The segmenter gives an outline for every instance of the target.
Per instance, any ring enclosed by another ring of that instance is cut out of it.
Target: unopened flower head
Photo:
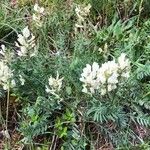
[[[31,32],[30,34],[30,30],[28,28],[28,26],[26,27],[22,30],[22,34],[18,34],[18,38],[16,44],[17,47],[19,48],[18,53],[18,54],[20,57],[29,56],[31,57],[36,55],[37,54],[37,50],[35,46],[35,37]]]
[[[44,7],[40,7],[37,3],[34,5],[34,12],[32,17],[35,24],[39,27],[41,27],[43,23],[42,18],[44,11]]]
[[[57,71],[57,75],[56,78],[53,78],[52,76],[48,79],[49,83],[48,81],[49,85],[47,86],[46,87],[46,92],[49,93],[53,94],[59,92],[61,90],[63,78],[59,78],[59,75]]]

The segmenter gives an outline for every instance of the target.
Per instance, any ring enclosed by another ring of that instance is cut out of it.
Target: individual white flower
[[[83,14],[81,9],[80,6],[77,6],[75,10],[76,14],[78,18],[78,22],[83,22],[84,21],[84,17],[82,17],[82,13]]]
[[[92,4],[88,4],[84,9],[85,15],[88,15],[90,13],[91,5]]]
[[[76,23],[75,26],[77,28],[83,28],[84,26]]]
[[[100,93],[101,91],[101,95],[105,95],[107,93],[106,88],[101,88]]]
[[[94,86],[89,88],[91,94],[94,94],[95,92],[96,87],[95,89]]]
[[[62,82],[63,78],[59,78],[59,75],[57,71],[57,75],[56,78],[53,78],[52,76],[48,79],[49,83],[48,81],[49,85],[47,86],[46,87],[46,92],[48,93],[52,93],[52,94],[56,92],[59,92],[62,86]]]
[[[29,38],[30,34],[30,32],[28,28],[28,26],[26,26],[22,31],[22,33],[25,38]]]
[[[11,87],[15,87],[16,85],[16,83],[14,79],[12,79],[10,83]]]
[[[98,63],[94,62],[92,66],[91,67],[88,63],[86,66],[83,70],[83,73],[81,75],[80,81],[84,83],[83,85],[83,89],[82,91],[86,93],[87,93],[87,89],[89,89],[90,93],[94,93],[96,88],[97,90],[99,86],[99,83],[97,81],[97,73],[99,69],[99,67]]]
[[[98,63],[94,62],[92,66],[92,70],[94,74],[95,77],[96,74],[99,69],[99,67]]]
[[[87,89],[86,85],[83,85],[82,93],[83,92],[84,93],[88,93],[88,89]]]
[[[18,39],[16,40],[20,43],[17,45],[19,48],[19,44],[24,46],[25,47],[29,46],[28,45],[28,43],[26,41],[25,37],[23,35],[19,34],[18,35]]]
[[[21,85],[24,85],[25,81],[25,79],[21,76],[23,75],[19,75],[19,79],[21,83]]]
[[[1,47],[4,52],[5,50],[5,45],[2,44]]]
[[[20,46],[20,50],[18,52],[18,56],[22,56],[20,57],[24,56],[27,56],[28,52],[26,47],[24,46]],[[16,45],[17,47],[17,44]],[[19,46],[18,45],[18,47],[19,47]]]
[[[10,140],[11,138],[9,133],[8,130],[3,130],[0,132],[4,135],[3,136]]]
[[[107,87],[108,92],[109,92],[117,88],[117,85],[115,84],[108,84]]]
[[[42,18],[44,11],[44,7],[40,7],[37,3],[34,5],[34,9],[35,13],[34,12],[32,18],[35,23],[38,27],[42,27],[43,21],[42,22]]]
[[[89,3],[86,7],[82,7],[79,5],[77,6],[75,10],[77,17],[83,21],[84,21],[84,17],[88,15],[90,12],[91,6]]]
[[[100,54],[103,53],[103,49],[101,48],[102,47],[98,48],[98,50]]]
[[[2,44],[1,46],[0,53],[3,57],[4,56],[6,51],[5,47],[6,46]]]
[[[122,53],[118,59],[118,61],[119,73],[121,73],[121,76],[127,78],[129,78],[130,74],[130,63],[129,59],[126,58],[126,54],[124,53]]]
[[[9,62],[10,63],[13,59],[14,55],[15,54],[9,51],[8,50],[5,46],[6,45],[1,45],[0,48],[0,52],[1,58],[0,56],[1,60],[2,60],[7,63]]]
[[[81,75],[80,81],[85,82],[87,80],[88,82],[88,79],[90,83],[90,79],[91,80],[96,78],[97,71],[99,70],[99,66],[98,63],[94,62],[92,66],[91,67],[88,63],[86,66],[83,70],[83,73]]]
[[[117,84],[118,82],[118,77],[119,75],[115,72],[113,73],[112,74],[107,80],[107,83],[110,84]]]
[[[34,6],[34,11],[38,13],[43,13],[44,11],[44,7],[38,7],[40,6],[36,3]]]
[[[44,90],[48,93],[51,93],[52,89],[51,91],[50,89],[46,84],[46,89]]]
[[[128,72],[123,72],[121,75],[121,77],[128,78],[130,77],[130,71],[126,71]]]
[[[19,42],[16,42],[16,46],[19,48],[18,52],[18,56],[22,57],[31,56],[29,57],[35,56],[35,52],[37,55],[37,50],[35,46],[35,37],[30,31],[28,27],[29,26],[25,27],[22,31],[22,34],[18,34],[18,38],[17,41]]]
[[[9,87],[8,83],[3,83],[2,86],[3,84],[3,89],[6,90],[9,88]]]
[[[129,59],[126,58],[126,54],[124,53],[122,53],[118,59],[118,64],[120,69],[123,70],[128,67],[130,66],[130,62]]]

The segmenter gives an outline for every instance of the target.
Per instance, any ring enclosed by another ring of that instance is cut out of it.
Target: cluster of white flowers
[[[83,28],[84,27],[83,24],[87,16],[89,15],[91,6],[89,3],[86,7],[82,7],[79,5],[76,7],[75,12],[77,16],[77,23],[75,25],[76,28]]]
[[[31,57],[36,55],[37,54],[37,50],[35,46],[35,37],[31,32],[30,34],[30,30],[28,28],[28,26],[26,27],[22,30],[22,34],[18,34],[18,38],[16,44],[17,47],[19,48],[18,53],[18,54],[20,57],[29,56]]]
[[[92,66],[88,64],[86,66],[83,70],[83,72],[81,75],[80,81],[84,83],[83,86],[82,92],[87,93],[91,93],[91,94],[95,93],[96,90],[99,90],[101,94],[101,95],[105,95],[106,93],[111,91],[117,88],[117,84],[118,84],[120,78],[129,78],[130,68],[130,63],[129,59],[126,58],[126,54],[122,53],[118,59],[118,63],[115,62],[115,60],[109,61],[101,65],[103,66],[99,67],[98,63],[94,62]]]
[[[6,90],[10,87],[14,87],[16,85],[14,80],[11,80],[11,79],[13,75],[13,73],[4,61],[0,61],[0,85],[2,85],[4,90]]]
[[[40,7],[37,3],[34,5],[34,13],[32,17],[33,20],[38,27],[41,27],[43,23],[42,18],[44,11],[44,7]]]
[[[48,79],[49,83],[49,84],[50,85],[46,86],[46,92],[48,93],[52,93],[50,94],[56,95],[57,92],[59,92],[62,86],[62,82],[63,78],[60,78],[59,80],[59,75],[57,71],[57,75],[56,78],[53,78],[52,76]]]
[[[6,90],[10,87],[14,87],[16,84],[14,79],[12,79],[13,77],[13,72],[8,66],[9,63],[11,63],[11,61],[14,55],[13,53],[6,51],[5,45],[1,45],[0,48],[0,55],[2,55],[2,57],[0,63],[0,85],[2,85],[4,90]],[[23,78],[20,74],[19,76],[19,79],[21,83],[21,85],[24,85],[25,80]]]

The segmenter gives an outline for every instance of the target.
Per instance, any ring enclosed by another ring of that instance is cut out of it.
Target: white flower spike
[[[49,93],[53,94],[59,92],[61,90],[63,78],[64,77],[60,78],[59,77],[58,71],[57,74],[56,78],[54,78],[51,76],[48,80],[49,85],[47,86],[46,87],[46,92]]]
[[[37,27],[42,27],[43,22],[42,17],[44,13],[44,7],[40,7],[37,3],[35,4],[33,10],[34,8],[34,14],[33,12],[32,18],[34,22]]]
[[[89,3],[87,6],[83,7],[79,5],[75,8],[75,12],[77,17],[77,23],[75,25],[75,31],[76,29],[77,28],[84,28],[84,23],[86,18],[89,14],[90,12],[91,6]]]
[[[99,67],[98,63],[94,62],[92,66],[88,64],[86,66],[83,70],[83,72],[81,75],[80,81],[83,82],[83,87],[82,92],[87,93],[93,94],[98,90],[102,96],[103,95],[107,94],[107,92],[110,92],[117,88],[117,86],[121,77],[128,78],[129,78],[130,67],[130,63],[128,59],[124,57],[127,55],[123,53],[122,53],[118,59],[118,63],[115,62],[115,60],[110,61],[106,62]]]
[[[0,85],[2,85],[4,90],[6,90],[10,87],[8,86],[14,87],[15,86],[15,82],[16,81],[12,80],[11,79],[13,75],[13,73],[4,61],[0,61]]]
[[[37,50],[35,46],[35,37],[30,31],[27,25],[22,31],[22,34],[18,34],[18,38],[16,44],[16,45],[19,49],[18,52],[18,56],[23,57],[29,56],[30,57],[35,56],[37,54]]]

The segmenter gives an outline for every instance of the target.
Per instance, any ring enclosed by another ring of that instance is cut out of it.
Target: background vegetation
[[[52,0],[43,0],[39,1],[39,5],[45,8],[42,27],[38,28],[32,23],[32,17],[35,1],[29,0],[4,0],[0,2],[0,45],[3,44],[7,47],[8,51],[14,53],[18,50],[15,44],[18,35],[27,25],[35,36],[36,44],[38,48],[38,53],[36,57],[18,58],[16,53],[12,62],[8,65],[13,71],[14,77],[18,85],[8,91],[1,87],[0,92],[1,99],[0,100],[0,133],[1,149],[6,149],[47,150],[89,150],[114,149],[125,150],[132,149],[150,150],[150,53],[150,4],[149,0]],[[91,96],[82,92],[82,84],[79,79],[83,69],[86,65],[97,61],[100,64],[119,57],[121,53],[126,53],[131,63],[131,71],[130,78],[115,91],[116,94],[111,101],[110,97],[97,95]],[[48,83],[48,78],[51,76],[56,77],[58,70],[60,77],[64,77],[62,87],[58,98],[45,92],[45,87]],[[79,5],[84,7],[91,3],[90,13],[84,21],[84,28],[75,30],[75,26],[77,19],[75,8]],[[18,79],[20,74],[26,81],[23,86]],[[8,123],[8,133],[3,134],[6,129]],[[8,105],[8,96],[9,98],[9,108]],[[7,119],[7,112],[9,116]]]

